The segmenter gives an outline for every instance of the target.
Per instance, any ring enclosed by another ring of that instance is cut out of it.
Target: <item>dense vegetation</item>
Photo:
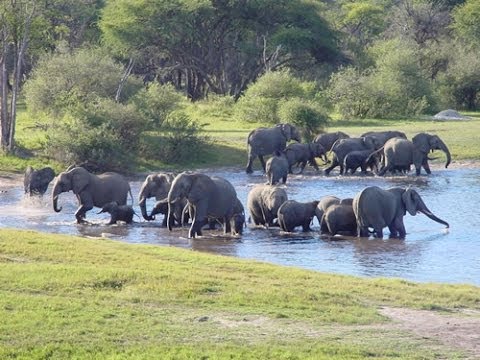
[[[480,107],[480,74],[479,43],[480,3],[474,0],[366,0],[362,1],[276,0],[246,1],[144,0],[57,0],[46,2],[32,0],[0,1],[1,24],[0,49],[1,147],[6,155],[41,156],[47,161],[65,164],[89,160],[104,169],[135,170],[153,163],[171,164],[200,163],[208,154],[208,146],[212,140],[202,130],[208,121],[195,111],[198,101],[229,115],[222,120],[233,122],[252,122],[251,127],[289,121],[301,127],[306,141],[325,128],[332,117],[350,121],[361,119],[414,119],[447,108],[474,111]],[[24,132],[17,136],[17,128]]]

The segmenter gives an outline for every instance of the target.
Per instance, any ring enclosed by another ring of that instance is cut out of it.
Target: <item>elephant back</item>
[[[120,205],[126,205],[128,194],[131,190],[128,182],[121,174],[110,172],[99,175],[95,175],[91,174],[92,180],[90,187],[95,207],[101,207],[109,202],[116,201]]]
[[[217,217],[222,217],[228,215],[232,215],[234,211],[234,207],[237,202],[237,194],[232,184],[227,180],[223,178],[219,177],[211,177],[214,184],[214,190],[208,203],[208,216]]]
[[[357,194],[355,196],[352,204],[354,213],[358,224],[365,227],[379,227],[383,228],[389,225],[392,221],[396,214],[399,200],[393,192],[379,188],[380,187],[372,186],[364,189]]]
[[[276,151],[281,151],[285,149],[287,141],[280,127],[276,127],[270,128],[261,127],[254,130],[249,134],[247,142],[253,153],[260,155],[268,155],[273,153]]]

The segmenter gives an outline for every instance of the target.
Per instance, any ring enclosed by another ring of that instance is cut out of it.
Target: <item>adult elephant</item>
[[[388,131],[370,131],[362,134],[361,137],[367,137],[365,136],[375,137],[381,145],[384,145],[389,139],[394,138],[400,138],[407,139],[407,137],[405,133],[400,131],[394,130],[390,130]]]
[[[101,208],[108,203],[114,201],[119,205],[126,205],[128,193],[133,199],[129,183],[122,175],[116,173],[110,172],[98,175],[91,174],[84,167],[77,167],[67,171],[63,172],[59,174],[55,182],[52,193],[54,212],[59,212],[63,209],[58,207],[58,198],[61,193],[71,191],[75,194],[78,200],[79,207],[75,213],[77,223],[81,223],[85,221],[86,212],[95,207]]]
[[[37,195],[43,195],[47,190],[50,183],[55,177],[55,173],[53,169],[49,167],[45,167],[41,169],[36,170],[30,166],[28,166],[25,172],[24,177],[24,188],[25,194],[29,194],[30,196]]]
[[[281,205],[277,213],[278,221],[279,225],[282,230],[287,232],[291,232],[298,226],[302,226],[303,232],[310,231],[310,224],[312,220],[315,215],[315,210],[319,202],[320,201],[304,202],[298,202],[294,200],[288,200]]]
[[[393,171],[396,169],[407,169],[413,164],[416,170],[416,176],[420,175],[421,169],[423,166],[427,174],[432,174],[428,162],[428,152],[435,150],[440,150],[445,152],[447,160],[445,166],[446,169],[451,161],[450,151],[446,145],[437,135],[433,135],[426,133],[419,133],[412,138],[412,141],[398,138],[392,138],[386,142],[384,148],[385,164],[379,172],[379,175],[383,175],[388,171]]]
[[[333,132],[325,133],[317,135],[313,141],[313,142],[321,144],[323,148],[324,148],[326,152],[330,151],[333,145],[337,140],[349,138],[351,136],[343,132],[339,131],[337,132]]]
[[[285,189],[277,186],[265,185],[257,185],[250,190],[247,197],[247,207],[253,222],[256,226],[262,225],[267,227],[277,225],[273,222],[277,217],[277,213],[280,206],[289,199]]]
[[[290,124],[287,123],[283,124],[278,124],[272,128],[266,128],[264,127],[258,128],[250,132],[247,139],[248,155],[248,161],[246,169],[247,174],[253,172],[252,168],[253,160],[258,157],[262,165],[263,170],[265,171],[266,165],[263,156],[272,154],[277,151],[283,151],[285,148],[288,141],[293,140],[300,142],[301,138],[300,133],[296,127]]]
[[[138,198],[139,200],[139,205],[143,218],[148,221],[151,221],[155,219],[155,215],[160,214],[164,215],[162,223],[163,228],[167,226],[168,206],[166,202],[163,204],[158,202],[166,199],[175,175],[174,173],[166,172],[162,172],[148,175],[142,184]],[[186,200],[182,200],[175,204],[174,215],[171,220],[175,222],[171,225],[174,225],[176,221],[178,225],[181,225],[182,219],[182,212],[183,208],[186,204]],[[158,200],[150,214],[148,214],[146,206],[146,200],[153,197]]]
[[[176,203],[186,198],[193,213],[193,219],[188,234],[188,238],[193,238],[202,234],[201,229],[207,223],[209,218],[221,219],[224,226],[224,233],[231,233],[231,225],[230,221],[234,213],[234,206],[237,199],[237,195],[235,190],[231,183],[224,179],[219,177],[211,177],[204,174],[193,172],[183,172],[175,177],[167,197],[169,211],[167,224],[170,231],[172,230],[171,219]]]
[[[375,137],[366,136],[364,137],[354,138],[340,139],[335,142],[332,147],[331,151],[333,154],[332,162],[330,166],[324,170],[325,174],[328,175],[335,167],[340,166],[340,174],[344,174],[344,161],[347,154],[353,151],[363,151],[368,150],[372,152],[380,148],[383,144]]]
[[[374,237],[383,238],[383,228],[388,227],[390,231],[390,238],[405,238],[406,233],[403,218],[407,211],[413,216],[420,212],[426,215],[431,219],[448,227],[448,223],[434,215],[427,207],[417,191],[411,188],[404,188],[396,187],[385,190],[375,186],[365,188],[353,198],[353,209],[357,222],[358,237],[369,237],[369,228],[373,228],[373,233]]]
[[[307,163],[311,164],[318,171],[318,167],[315,158],[319,157],[323,159],[325,163],[327,163],[327,159],[325,150],[322,145],[318,143],[313,142],[311,143],[294,143],[290,144],[285,148],[284,153],[288,161],[289,169],[289,173],[292,173],[292,167],[295,165],[300,165],[300,169],[299,173],[302,173]]]

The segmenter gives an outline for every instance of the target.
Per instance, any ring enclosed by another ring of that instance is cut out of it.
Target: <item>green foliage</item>
[[[480,46],[480,2],[477,0],[467,0],[464,4],[457,6],[452,12],[454,20],[452,26],[457,36],[468,44],[478,47]]]
[[[236,104],[236,113],[239,118],[245,121],[260,122],[271,124],[277,123],[280,121],[278,113],[279,105],[282,101],[293,98],[303,98],[312,99],[315,95],[315,87],[313,83],[309,82],[303,82],[294,76],[287,70],[281,70],[283,71],[267,72],[254,83],[249,86],[244,95]]]
[[[375,67],[366,71],[362,72],[353,68],[346,68],[333,75],[331,79],[329,91],[330,98],[336,109],[343,117],[349,118],[358,117],[362,118],[369,117],[384,117],[418,115],[428,112],[432,112],[435,108],[432,86],[424,72],[419,65],[419,54],[414,45],[397,40],[381,42],[369,50],[375,62]]]
[[[317,134],[321,132],[327,124],[330,119],[327,113],[323,111],[316,105],[312,102],[304,101],[298,98],[295,98],[281,103],[278,111],[279,117],[281,122],[295,124],[302,132],[302,137],[305,142],[311,142]]]
[[[150,144],[144,147],[144,156],[158,159],[168,164],[190,163],[198,161],[202,156],[209,141],[209,137],[201,133],[203,126],[192,120],[184,112],[181,111],[170,114],[164,124],[163,129],[160,133],[160,137],[154,145]]]
[[[146,89],[142,89],[132,100],[138,110],[145,118],[151,129],[160,128],[163,123],[170,113],[182,107],[182,102],[184,101],[184,97],[170,84],[162,85],[156,82],[149,85]]]
[[[52,159],[68,164],[88,161],[97,164],[99,168],[106,170],[129,170],[138,149],[139,138],[144,128],[144,120],[133,105],[120,104],[108,99],[98,99],[94,102],[86,104],[67,114],[54,125],[55,131],[49,131],[45,145],[45,151]]]
[[[439,75],[436,89],[439,96],[440,102],[444,108],[452,108],[474,110],[480,106],[480,59],[478,55],[478,51],[467,49],[462,46],[455,46],[452,50],[453,55],[450,60],[447,70]]]
[[[46,112],[56,115],[63,115],[72,107],[76,106],[78,102],[86,104],[100,98],[114,98],[124,71],[123,66],[116,62],[100,49],[82,49],[72,53],[54,54],[46,56],[42,59],[25,85],[24,91],[28,110],[33,111]],[[123,90],[121,100],[125,101],[139,90],[141,84],[140,80],[129,76]]]

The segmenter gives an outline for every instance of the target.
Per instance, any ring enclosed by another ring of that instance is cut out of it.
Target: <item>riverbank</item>
[[[463,285],[420,284],[399,280],[369,279],[327,274],[165,247],[126,244],[103,239],[91,239],[4,229],[0,231],[0,313],[3,320],[0,326],[0,356],[27,358],[155,358],[198,359],[202,358],[283,359],[358,359],[375,357],[385,359],[474,358],[480,356],[479,341],[480,314],[479,287]]]

